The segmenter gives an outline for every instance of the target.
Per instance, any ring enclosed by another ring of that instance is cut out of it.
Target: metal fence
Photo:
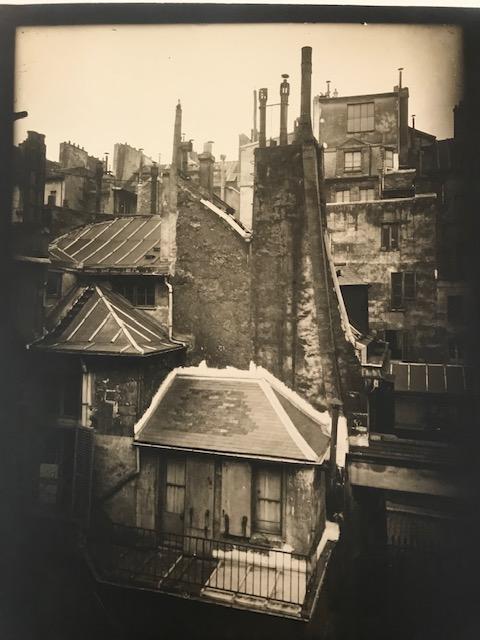
[[[303,606],[312,576],[311,564],[308,556],[262,546],[193,536],[167,533],[143,528],[112,524],[106,531],[91,536],[88,542],[88,548],[96,570],[104,580],[136,587],[215,598],[222,600],[259,598],[282,603]]]

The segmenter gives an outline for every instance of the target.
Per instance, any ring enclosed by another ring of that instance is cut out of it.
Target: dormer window
[[[362,166],[362,155],[361,151],[346,151],[344,155],[344,168],[345,172],[360,171]]]
[[[366,103],[363,103],[347,105],[347,132],[351,133],[371,131],[374,130],[374,102],[370,102]]]

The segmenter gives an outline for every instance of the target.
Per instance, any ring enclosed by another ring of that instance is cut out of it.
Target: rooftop
[[[150,406],[135,428],[137,443],[181,450],[193,449],[198,451],[282,461],[313,464],[322,462],[329,447],[330,419],[328,413],[320,413],[266,371],[259,367],[248,371],[231,368],[215,369],[200,366],[174,369],[161,385]]]
[[[74,288],[54,309],[48,319],[49,331],[47,335],[31,344],[28,348],[58,352],[91,353],[109,355],[147,355],[176,350],[183,347],[178,343],[171,341],[163,328],[146,314],[132,306],[126,299],[102,286],[95,284]]]
[[[151,271],[157,273],[168,273],[169,262],[162,257],[160,251],[161,219],[159,215],[142,216],[135,215],[87,225],[69,232],[53,241],[50,247],[50,255],[52,263],[85,271],[130,270]]]

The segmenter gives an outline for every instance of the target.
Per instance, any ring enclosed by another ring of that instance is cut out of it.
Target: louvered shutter
[[[403,307],[403,288],[402,284],[403,278],[402,279],[403,274],[400,272],[392,272],[391,275],[391,301],[393,309],[399,309]]]
[[[404,272],[404,300],[415,300],[415,272]]]
[[[75,437],[72,496],[72,519],[83,526],[87,526],[89,520],[91,499],[94,449],[94,429],[86,427],[77,427]]]

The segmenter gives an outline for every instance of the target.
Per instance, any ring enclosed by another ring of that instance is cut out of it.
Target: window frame
[[[168,513],[183,516],[185,511],[186,489],[186,458],[170,457],[166,459],[165,472],[165,479],[164,510]],[[168,511],[168,504],[169,488],[174,488],[174,502],[176,501],[178,489],[183,489],[183,496],[181,500],[182,506],[181,510]],[[177,482],[169,482],[169,465],[175,465],[178,467],[182,467],[183,471],[183,483]]]
[[[133,306],[143,308],[155,308],[156,304],[156,291],[155,280],[147,278],[142,282],[132,279],[132,281],[124,280],[114,284],[114,291],[128,300]]]
[[[351,198],[351,190],[349,189],[340,189],[335,191],[335,202],[338,203],[349,203],[352,201]],[[346,200],[344,194],[348,194],[348,198]],[[341,199],[339,199],[339,194],[343,194]]]
[[[398,251],[400,242],[400,227],[398,223],[382,223],[380,230],[381,238],[380,247],[382,251]]]
[[[354,150],[344,150],[344,172],[347,173],[362,172],[362,155],[363,155],[361,150],[356,149]],[[350,154],[352,157],[351,167],[349,164],[347,166],[347,158]],[[358,167],[355,161],[355,157],[359,156],[359,162]]]
[[[252,491],[253,495],[252,506],[252,535],[255,534],[279,536],[283,536],[284,518],[284,497],[285,491],[283,473],[282,469],[266,465],[252,467]],[[279,498],[260,498],[264,502],[278,504],[279,519],[274,521],[259,519],[258,513],[259,511],[259,489],[258,485],[261,474],[273,474],[278,477],[279,489]],[[259,522],[265,523],[270,521],[272,526],[270,527],[259,524]]]
[[[361,187],[359,190],[359,201],[363,202],[367,202],[375,200],[375,188],[373,187]],[[372,197],[362,198],[362,192],[366,192],[369,194],[371,193]]]
[[[394,168],[394,150],[385,148],[384,162],[384,166],[385,170],[393,170]],[[387,154],[391,154],[391,163],[389,162],[387,158]]]
[[[375,131],[375,101],[369,101],[367,102],[355,103],[347,104],[347,133],[360,133]],[[362,114],[363,107],[366,107],[366,114]],[[354,112],[359,114],[357,115],[353,115]]]

